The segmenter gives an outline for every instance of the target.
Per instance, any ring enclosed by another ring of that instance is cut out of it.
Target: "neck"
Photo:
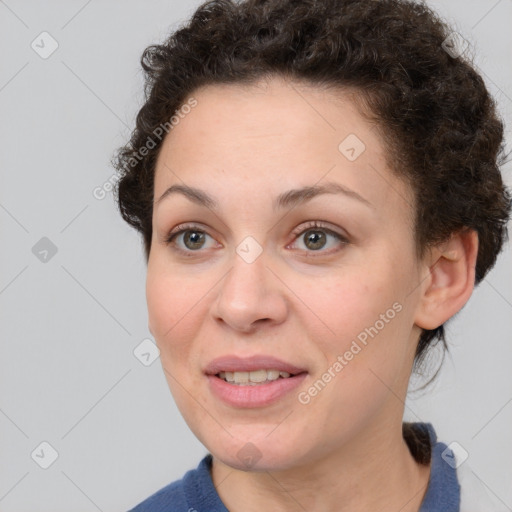
[[[369,510],[378,510],[382,512],[418,512],[428,486],[430,466],[420,465],[413,458],[402,436],[402,424],[382,425],[361,431],[348,447],[344,447],[316,460],[310,460],[286,470],[271,470],[247,472],[233,469],[214,457],[212,467],[212,478],[220,498],[231,512],[259,512],[263,510],[272,510],[276,512],[291,512],[309,510],[321,510],[327,512],[361,512]]]

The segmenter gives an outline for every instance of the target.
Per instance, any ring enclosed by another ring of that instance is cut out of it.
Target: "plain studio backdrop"
[[[145,265],[139,236],[120,219],[108,184],[114,173],[109,163],[114,150],[127,140],[143,98],[139,58],[145,46],[161,41],[191,15],[200,2],[187,0],[125,1],[76,0],[70,1],[0,0],[1,65],[0,70],[0,169],[2,176],[0,193],[1,251],[0,297],[1,325],[0,384],[0,511],[5,512],[124,511],[195,466],[207,451],[189,431],[172,400],[159,360],[149,364],[145,341],[149,338],[145,297]],[[421,393],[411,393],[406,405],[406,419],[432,422],[442,442],[458,442],[470,455],[465,463],[512,511],[512,271],[510,243],[495,267],[447,329],[451,351],[435,384]],[[431,4],[475,47],[478,65],[505,118],[509,148],[512,123],[512,0],[431,0]],[[512,183],[510,163],[503,171],[509,187]]]

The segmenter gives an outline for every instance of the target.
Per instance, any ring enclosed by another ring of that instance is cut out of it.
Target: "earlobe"
[[[423,329],[430,330],[437,328],[458,312],[468,301],[474,288],[476,262],[478,251],[478,236],[475,230],[464,230],[454,234],[449,240],[433,248],[430,253],[426,264],[429,276],[425,283],[415,317],[415,324]]]

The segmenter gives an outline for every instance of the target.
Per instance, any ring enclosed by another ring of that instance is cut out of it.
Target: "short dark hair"
[[[163,138],[154,141],[155,130],[164,125],[198,87],[214,84],[251,84],[276,75],[335,90],[356,90],[363,111],[377,121],[393,171],[410,184],[415,196],[415,237],[419,256],[427,248],[464,229],[477,230],[479,243],[475,282],[479,283],[493,266],[507,236],[506,224],[510,214],[511,197],[503,183],[499,167],[504,162],[503,125],[482,78],[468,58],[444,51],[452,31],[426,4],[403,0],[248,0],[242,1],[212,0],[200,5],[187,23],[172,34],[164,43],[147,47],[140,58],[146,80],[146,100],[136,117],[136,126],[127,145],[119,149],[113,162],[120,176],[116,189],[121,216],[142,234],[147,261],[151,245],[155,166]],[[420,337],[415,357],[416,366],[423,358],[425,349],[434,342],[441,341],[446,349],[445,331],[442,325],[433,330],[424,330]],[[139,151],[151,137],[155,144],[140,157]]]

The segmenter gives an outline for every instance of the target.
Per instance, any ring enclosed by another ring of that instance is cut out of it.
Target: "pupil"
[[[202,233],[195,232],[191,231],[193,232],[188,232],[185,237],[185,244],[187,244],[187,242],[191,242],[191,243],[193,247],[188,247],[191,248],[199,248],[201,245],[202,239],[204,238],[204,234]]]
[[[317,231],[311,231],[307,232],[312,234],[307,235],[307,241],[312,241],[314,247],[310,247],[310,248],[317,249],[321,248],[324,245],[325,241],[325,234],[321,232]],[[306,241],[306,245],[309,245],[308,244]]]

